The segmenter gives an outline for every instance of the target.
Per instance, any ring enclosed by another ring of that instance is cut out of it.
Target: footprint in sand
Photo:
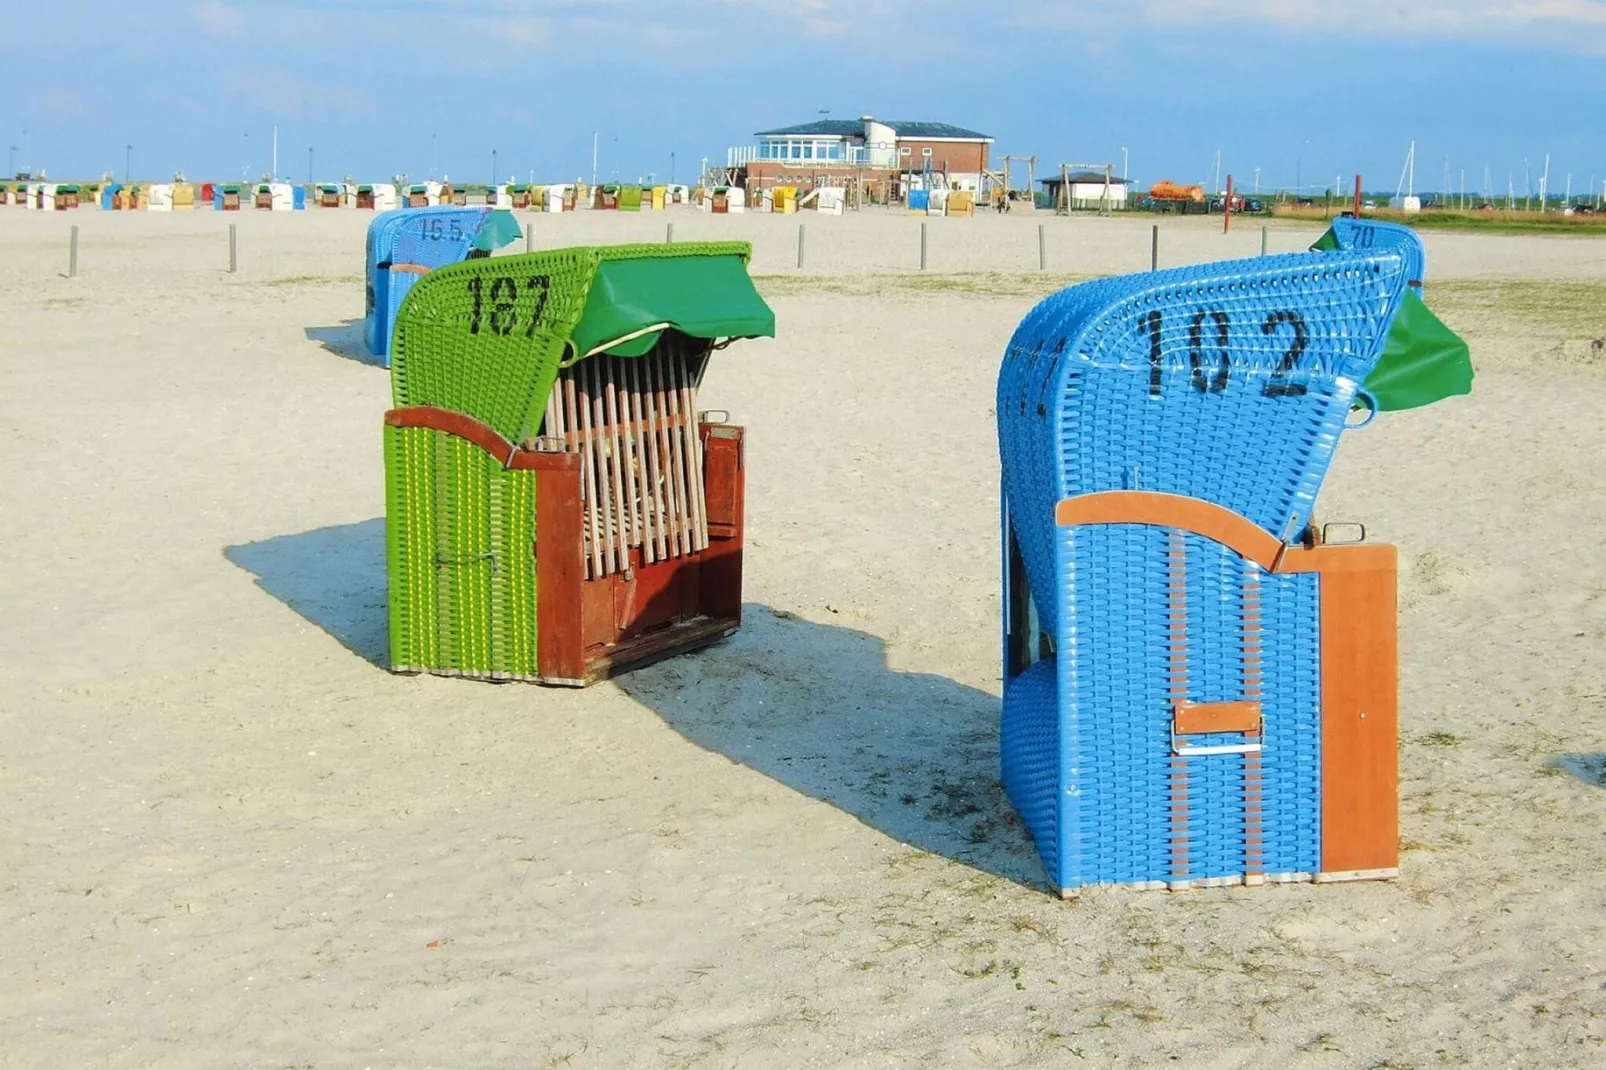
[[[1411,605],[1423,598],[1460,593],[1472,584],[1471,571],[1457,559],[1435,551],[1428,551],[1423,553],[1401,559],[1399,573],[1400,601],[1402,605]]]

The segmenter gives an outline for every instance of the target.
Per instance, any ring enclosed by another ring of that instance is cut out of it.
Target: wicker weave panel
[[[1364,254],[1379,250],[1397,251],[1404,258],[1407,280],[1419,287],[1425,276],[1425,252],[1419,237],[1409,227],[1399,224],[1340,216],[1332,221],[1331,228],[1341,250],[1359,252]]]
[[[1009,346],[1000,374],[997,408],[1005,488],[1034,591],[1052,590],[1052,505],[1061,498],[1102,490],[1145,489],[1197,497],[1238,511],[1279,538],[1291,537],[1309,515],[1358,385],[1376,362],[1407,281],[1403,256],[1396,250],[1293,254],[1109,279],[1076,286],[1041,302],[1022,322]],[[1279,376],[1276,369],[1298,348],[1293,373]],[[1040,601],[1039,611],[1052,629],[1056,607]]]
[[[1063,889],[1091,883],[1144,883],[1173,880],[1171,673],[1168,621],[1152,607],[1168,605],[1167,532],[1140,524],[1059,528],[1066,614],[1055,657],[1032,667],[1005,687],[1000,758],[1005,788],[1032,834],[1052,879]],[[1315,872],[1319,850],[1319,783],[1320,751],[1317,578],[1310,574],[1270,576],[1209,539],[1186,535],[1187,702],[1245,700],[1245,589],[1253,588],[1261,617],[1263,750],[1258,757],[1264,840],[1262,865],[1246,866],[1249,804],[1245,756],[1217,753],[1186,759],[1188,879],[1233,878],[1254,869],[1266,872]],[[1227,733],[1189,737],[1193,746],[1243,743],[1246,737]]]
[[[1055,661],[1051,659],[1036,663],[1007,684],[1002,711],[1000,747],[1003,787],[1032,836],[1049,874],[1057,877],[1060,872],[1059,767],[1058,755],[1059,725]],[[1073,859],[1067,868],[1079,869]]]
[[[385,427],[391,664],[397,671],[426,671],[498,678],[535,678],[537,674],[534,536],[534,472],[503,469],[493,456],[461,438],[432,429]]]

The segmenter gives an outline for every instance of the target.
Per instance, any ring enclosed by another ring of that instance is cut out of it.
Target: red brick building
[[[898,196],[907,188],[957,188],[979,191],[993,137],[943,122],[881,121],[869,116],[856,120],[826,120],[756,133],[758,146],[729,150],[727,166],[738,172],[738,182],[753,190],[785,185],[811,188],[817,185],[845,186],[855,182],[882,185]]]

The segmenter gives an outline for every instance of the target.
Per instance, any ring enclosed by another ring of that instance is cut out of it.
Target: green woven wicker
[[[507,679],[538,679],[536,619],[535,472],[504,467],[504,460],[462,437],[436,428],[385,426],[390,641],[392,669]],[[391,344],[393,400],[397,411],[427,407],[467,416],[492,430],[512,449],[539,433],[545,405],[560,368],[596,351],[581,321],[594,326],[600,317],[587,301],[603,267],[610,262],[675,259],[740,258],[742,280],[751,251],[745,242],[579,248],[466,261],[429,272],[410,290],[397,316]],[[761,323],[699,325],[686,331],[773,333],[773,317],[766,332]],[[640,347],[643,332],[638,330],[608,349],[618,355]],[[602,317],[608,330],[628,321],[628,307],[624,319]]]

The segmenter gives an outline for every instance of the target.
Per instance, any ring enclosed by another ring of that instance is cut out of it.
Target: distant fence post
[[[805,224],[800,222],[798,226],[797,255],[797,269],[803,269],[805,262]]]
[[[928,223],[922,222],[920,226],[920,270],[926,270],[928,262]]]
[[[236,273],[237,267],[237,225],[232,222],[229,226],[229,273]]]
[[[1152,226],[1151,243],[1151,270],[1157,270],[1158,264],[1159,228],[1157,224]]]
[[[1039,267],[1040,271],[1046,271],[1046,246],[1045,227],[1042,223],[1038,225],[1038,239]]]
[[[68,278],[77,277],[79,226],[75,224],[71,226],[70,239],[69,269]]]
[[[525,244],[527,253],[533,251],[533,228],[527,224],[525,227]]]
[[[1263,225],[1261,228],[1261,232],[1260,255],[1263,256],[1267,255],[1268,243],[1267,227]]]
[[[673,244],[674,240],[674,226],[672,222],[666,224],[666,233],[665,244]]]

